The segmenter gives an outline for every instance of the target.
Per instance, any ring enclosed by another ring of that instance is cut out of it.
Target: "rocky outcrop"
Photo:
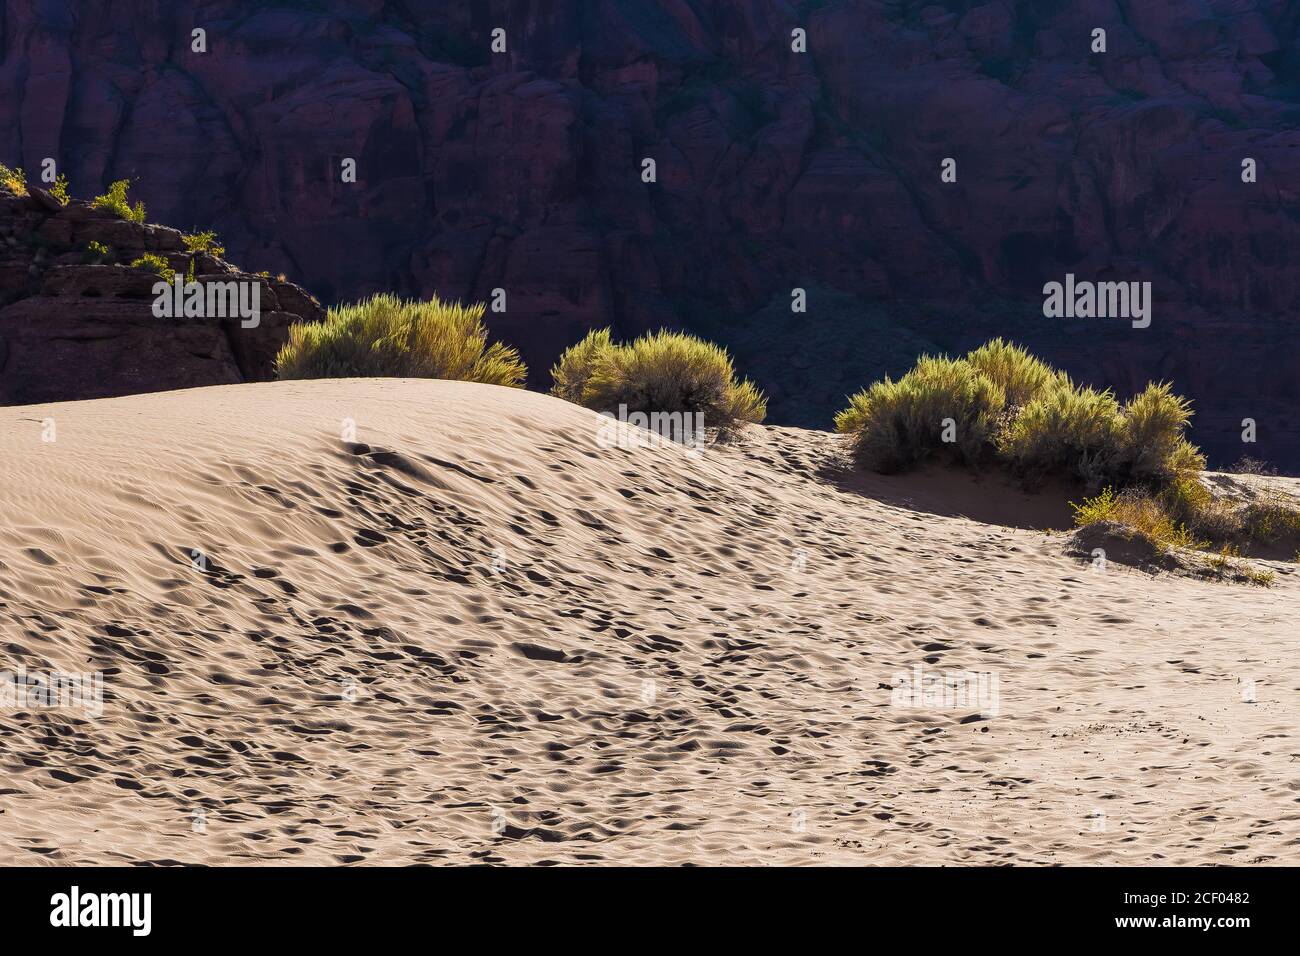
[[[0,404],[21,404],[93,398],[272,378],[274,358],[292,322],[323,318],[323,310],[315,299],[294,284],[242,272],[212,254],[187,252],[180,232],[166,227],[128,221],[79,201],[63,206],[35,187],[24,197],[0,190]],[[128,264],[150,253],[184,275],[192,267],[198,284],[236,282],[256,284],[260,313],[255,327],[234,315],[156,317],[154,286],[163,278],[153,270]]]
[[[329,303],[379,290],[480,300],[503,288],[507,311],[488,315],[496,334],[522,347],[541,385],[554,354],[590,326],[612,325],[625,335],[665,323],[763,341],[806,366],[830,361],[801,344],[833,337],[843,353],[828,377],[856,379],[891,370],[876,342],[924,339],[946,349],[1013,332],[1087,381],[1122,391],[1165,377],[1198,401],[1197,437],[1219,460],[1240,457],[1242,419],[1257,419],[1259,443],[1248,451],[1300,469],[1300,341],[1295,330],[1300,280],[1288,251],[1300,244],[1300,106],[1300,12],[1282,0],[1209,0],[1199,3],[1072,2],[699,0],[488,0],[467,4],[340,0],[259,8],[230,0],[120,1],[109,11],[72,0],[9,0],[0,32],[0,160],[35,170],[51,156],[82,193],[124,176],[162,221],[218,231],[236,260],[297,277]],[[1071,271],[1087,279],[1153,282],[1153,326],[1124,333],[1101,324],[1009,320],[1041,304],[1041,287]],[[778,420],[828,422],[835,400],[801,398],[779,367],[759,384],[789,393],[772,407]],[[866,316],[888,314],[890,325],[840,323],[844,295]],[[799,316],[787,309],[793,287],[829,289]],[[957,182],[941,182],[940,162],[956,159]],[[342,159],[356,159],[357,182],[341,182]],[[806,30],[807,53],[792,51],[791,30]],[[641,181],[644,158],[657,161],[657,182]],[[1255,160],[1258,182],[1242,182],[1242,160]],[[1106,53],[1092,53],[1094,29],[1106,30]],[[206,30],[206,53],[192,50],[192,30]],[[495,29],[504,30],[505,53],[490,50]]]

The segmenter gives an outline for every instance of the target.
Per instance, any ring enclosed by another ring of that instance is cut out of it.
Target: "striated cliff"
[[[271,379],[275,355],[293,322],[324,318],[324,310],[311,295],[290,282],[244,273],[212,254],[186,251],[182,234],[172,228],[123,220],[111,212],[77,200],[63,206],[36,187],[21,197],[0,190],[0,404],[26,404],[118,396],[127,394]],[[158,317],[154,311],[154,287],[162,278],[153,269],[130,265],[148,253],[182,274],[191,268],[198,284],[240,282],[256,285],[259,314],[255,322],[232,315]]]

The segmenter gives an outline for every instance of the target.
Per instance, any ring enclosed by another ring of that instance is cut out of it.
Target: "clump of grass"
[[[1176,522],[1161,506],[1157,500],[1134,490],[1118,493],[1108,486],[1101,493],[1078,504],[1071,502],[1077,526],[1082,528],[1093,524],[1108,523],[1123,525],[1134,535],[1143,539],[1159,553],[1169,553],[1177,550],[1205,548],[1208,544],[1198,539],[1184,524]]]
[[[129,180],[120,180],[112,183],[105,194],[95,197],[91,203],[92,207],[106,209],[127,220],[140,223],[145,222],[145,205],[141,202],[136,202],[132,207],[128,198]]]
[[[277,373],[283,379],[363,377],[417,377],[463,380],[520,388],[528,371],[514,348],[498,343],[488,343],[488,333],[482,322],[486,307],[481,303],[467,306],[438,300],[408,301],[391,294],[380,294],[353,304],[330,308],[323,322],[301,323],[291,326],[288,339],[277,356]]]
[[[614,343],[609,329],[595,330],[562,354],[552,371],[554,395],[599,411],[613,411],[624,405],[628,412],[661,413],[701,413],[707,426],[726,430],[744,422],[761,422],[766,415],[766,400],[751,381],[737,378],[732,360],[724,348],[687,334],[662,329],[626,343]]]
[[[1248,455],[1243,457],[1232,465],[1223,470],[1229,473],[1263,476],[1274,476],[1278,474],[1277,469],[1264,461]]]
[[[220,259],[224,256],[225,248],[218,243],[217,236],[214,231],[203,231],[193,234],[185,234],[181,237],[187,251],[193,253],[204,253]]]
[[[1259,495],[1240,510],[1241,536],[1254,541],[1271,542],[1290,537],[1300,538],[1300,509],[1290,497],[1272,489],[1264,489]]]
[[[62,174],[58,174],[54,182],[49,190],[49,194],[62,206],[67,206],[71,200],[68,188],[68,181],[66,175]]]
[[[27,194],[25,171],[20,168],[14,169],[0,163],[0,188],[19,196]]]
[[[154,272],[160,275],[169,283],[173,281],[175,272],[166,259],[154,253],[146,253],[129,263],[130,267]]]
[[[1275,579],[1275,573],[1271,570],[1254,567],[1242,559],[1240,549],[1226,544],[1218,552],[1208,557],[1201,571],[1206,576],[1221,580],[1234,580],[1243,581],[1260,586],[1271,586]]]
[[[1078,528],[1107,523],[1122,526],[1130,537],[1142,538],[1156,553],[1167,554],[1183,550],[1212,551],[1200,570],[1210,577],[1243,581],[1267,586],[1274,581],[1274,572],[1252,566],[1242,557],[1241,544],[1232,542],[1233,538],[1249,541],[1272,541],[1285,534],[1300,534],[1300,510],[1290,505],[1252,503],[1240,509],[1215,496],[1194,478],[1182,477],[1155,494],[1135,487],[1118,494],[1108,486],[1101,494],[1072,505]],[[1258,508],[1267,507],[1269,517],[1260,519]],[[1218,541],[1218,552],[1211,550]]]

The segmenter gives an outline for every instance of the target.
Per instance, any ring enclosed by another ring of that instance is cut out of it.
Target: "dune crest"
[[[909,499],[907,477],[841,479],[842,439],[825,433],[750,426],[734,445],[605,447],[597,414],[533,392],[454,382],[377,379],[248,384],[0,410],[0,671],[101,673],[103,714],[46,705],[0,707],[0,863],[892,863],[1284,863],[1299,831],[1294,807],[1297,566],[1276,563],[1277,585],[1264,591],[1111,568],[1101,574],[1062,553],[1062,537],[1014,526],[1021,504],[1006,490],[962,490],[973,506],[1007,494],[1008,521],[941,513],[932,477]]]

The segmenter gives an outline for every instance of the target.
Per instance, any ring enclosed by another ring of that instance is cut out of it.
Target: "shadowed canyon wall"
[[[243,268],[285,273],[329,304],[379,290],[481,300],[504,288],[508,311],[489,317],[496,333],[523,348],[540,386],[556,353],[590,327],[610,325],[626,336],[664,324],[694,328],[733,347],[742,368],[772,393],[771,421],[826,426],[848,391],[911,364],[918,349],[960,349],[999,334],[1014,337],[1091,383],[1126,393],[1164,377],[1198,402],[1196,437],[1219,463],[1249,454],[1300,469],[1299,271],[1289,257],[1300,236],[1300,10],[1281,0],[1032,0],[1028,2],[783,2],[779,0],[494,0],[442,3],[325,0],[271,5],[205,0],[5,0],[0,40],[0,160],[35,173],[52,156],[80,197],[127,177],[155,223],[215,230]],[[1072,273],[1081,279],[1152,282],[1152,327],[1133,330],[1123,319],[1055,320],[1042,317],[1042,286]],[[1258,444],[1241,444],[1242,418],[1257,420]],[[794,287],[808,289],[807,313],[789,311]],[[340,182],[340,161],[357,160],[357,183]],[[940,162],[956,159],[957,182],[941,182]],[[642,182],[642,159],[657,161],[657,183]],[[807,53],[792,51],[792,29],[806,29]],[[191,51],[193,29],[206,30],[207,53]],[[1242,182],[1242,159],[1256,160],[1257,182]],[[1091,53],[1094,29],[1106,30],[1106,53]],[[491,52],[493,29],[505,30],[506,53]]]

